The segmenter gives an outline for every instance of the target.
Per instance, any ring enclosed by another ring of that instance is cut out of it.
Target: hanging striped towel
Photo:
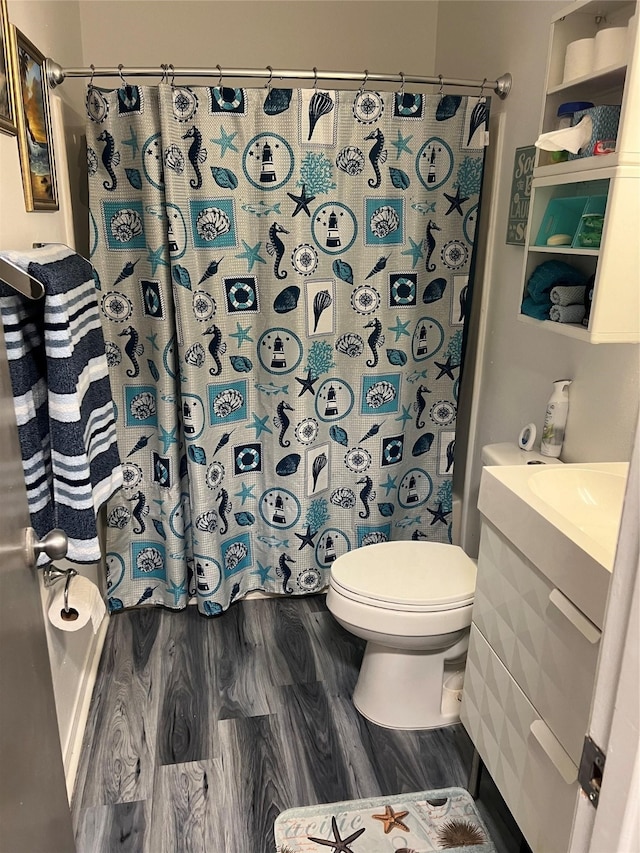
[[[68,559],[82,564],[100,561],[101,552],[95,519],[101,507],[122,485],[122,470],[116,441],[115,414],[108,374],[108,369],[91,265],[67,247],[55,245],[25,253],[4,252],[0,255],[44,284],[45,296],[40,300],[29,300],[0,282],[0,301],[32,526],[40,538],[56,526],[68,535]]]

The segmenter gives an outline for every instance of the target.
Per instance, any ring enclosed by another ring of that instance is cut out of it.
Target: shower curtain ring
[[[317,91],[318,79],[318,72],[317,67],[314,66],[312,70],[313,70],[314,76],[314,85],[313,87],[315,91]]]
[[[269,92],[271,89],[271,87],[273,75],[273,71],[272,67],[270,65],[266,66],[266,67],[269,72],[269,78],[266,84],[265,83],[265,87]]]
[[[485,102],[484,89],[487,82],[486,76],[483,80],[480,91],[480,95],[479,99],[481,102]]]
[[[399,93],[401,100],[404,96],[405,90],[405,76],[404,72],[400,71],[399,75],[401,79],[401,85]]]
[[[162,73],[161,76],[159,83],[162,84],[166,82],[167,74],[167,65],[163,63],[161,63],[160,68]]]
[[[360,88],[359,93],[361,94],[363,93],[368,80],[369,72],[366,68],[364,74],[364,78]]]
[[[95,72],[95,66],[92,64],[89,66],[91,70],[91,75],[90,80],[88,85],[88,89],[91,90],[93,87],[93,83]]]
[[[174,87],[175,79],[175,70],[174,65],[170,63],[167,67],[167,68],[171,70],[171,82],[170,84],[172,88]]]
[[[439,82],[439,88],[438,93],[440,101],[441,101],[444,95],[443,88],[443,77],[440,73],[438,76]]]
[[[123,64],[119,64],[118,67],[119,76],[123,86],[125,89],[128,85],[123,75]]]
[[[218,86],[217,86],[220,90],[222,87],[222,77],[223,73],[220,64],[218,64],[215,66],[219,73]]]

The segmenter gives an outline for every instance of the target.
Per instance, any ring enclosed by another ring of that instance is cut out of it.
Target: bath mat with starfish
[[[277,853],[321,853],[325,850],[335,853],[428,853],[441,850],[463,851],[467,853],[495,853],[495,848],[470,794],[462,788],[448,788],[438,790],[296,808],[282,812],[275,821],[274,831]]]

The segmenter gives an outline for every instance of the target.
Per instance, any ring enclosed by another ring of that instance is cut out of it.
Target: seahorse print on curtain
[[[203,614],[216,615],[252,589],[297,596],[324,588],[333,560],[350,549],[392,539],[450,540],[453,460],[464,315],[482,176],[488,105],[477,98],[388,92],[161,86],[89,90],[87,96],[91,247],[118,415],[117,428],[126,485],[108,506],[107,570],[111,610],[143,603],[182,609],[192,597]]]

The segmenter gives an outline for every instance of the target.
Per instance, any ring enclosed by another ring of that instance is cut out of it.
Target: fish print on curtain
[[[203,614],[217,614],[252,589],[284,594],[315,593],[327,584],[331,562],[350,549],[392,539],[450,540],[453,455],[465,304],[481,184],[489,107],[486,99],[402,93],[169,86],[127,86],[111,92],[90,88],[87,95],[91,249],[118,414],[117,428],[126,486],[108,506],[108,587],[112,611],[142,603],[181,608],[194,596]]]

